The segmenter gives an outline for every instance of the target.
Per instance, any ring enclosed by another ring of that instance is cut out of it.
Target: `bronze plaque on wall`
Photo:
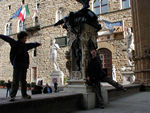
[[[61,37],[54,38],[56,39],[56,43],[61,47],[63,47],[67,46],[67,37],[65,36]]]

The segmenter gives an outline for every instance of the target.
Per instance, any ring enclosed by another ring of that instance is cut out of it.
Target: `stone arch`
[[[98,49],[104,48],[109,49],[112,53],[112,55],[113,57],[116,52],[116,47],[115,47],[109,43],[107,42],[102,42],[98,43]]]

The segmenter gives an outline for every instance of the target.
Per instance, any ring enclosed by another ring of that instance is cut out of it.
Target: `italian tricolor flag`
[[[30,15],[29,8],[28,9],[28,4],[26,5],[25,6],[21,11],[18,17],[21,21],[24,21],[26,17],[26,16]]]

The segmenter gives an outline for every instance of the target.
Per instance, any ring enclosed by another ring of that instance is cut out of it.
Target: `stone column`
[[[96,47],[97,41],[97,36],[98,38],[97,32],[95,28],[87,24],[84,24],[80,27],[82,27],[81,35],[79,37],[80,42],[76,42],[78,43],[81,50],[82,56],[81,54],[80,66],[81,64],[81,68],[79,71],[76,62],[76,58],[73,54],[73,52],[72,47],[77,37],[76,36],[76,35],[71,32],[68,32],[68,36],[70,40],[69,42],[70,48],[69,55],[70,53],[70,79],[67,81],[68,83],[67,87],[64,90],[67,92],[74,92],[83,93],[84,97],[84,104],[86,109],[93,108],[95,107],[95,93],[93,93],[91,87],[87,86],[86,83],[86,70],[88,62],[89,57],[88,42],[90,40],[92,40]]]
[[[150,85],[150,12],[149,14],[150,8],[150,0],[131,0],[132,12],[133,18],[132,16],[133,22],[133,28],[135,44],[135,73],[136,83],[143,83],[147,85]]]

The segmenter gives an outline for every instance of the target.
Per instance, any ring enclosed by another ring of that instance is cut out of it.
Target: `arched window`
[[[6,27],[6,35],[9,35],[9,24],[7,24]]]
[[[21,21],[19,21],[19,31],[18,29],[19,32],[23,30],[23,25]]]
[[[10,23],[9,28],[9,35],[13,34],[12,33],[12,23]]]
[[[11,10],[11,5],[10,6],[9,4],[8,9]]]
[[[12,33],[12,23],[7,23],[5,29],[5,35],[11,35]]]
[[[36,9],[39,9],[40,7],[40,3],[37,3],[36,5]]]
[[[23,22],[19,20],[18,28],[18,32],[23,31],[25,31],[26,27],[25,23],[25,19]]]
[[[26,28],[25,19],[23,22],[23,28],[22,28],[24,32]]]
[[[64,18],[65,9],[62,7],[60,7],[56,12],[56,22],[63,18]]]

